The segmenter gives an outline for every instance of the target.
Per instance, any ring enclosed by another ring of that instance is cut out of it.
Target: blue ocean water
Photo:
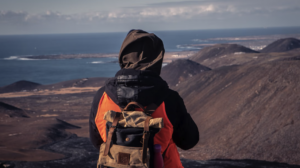
[[[123,40],[127,33],[125,32],[121,33],[68,34],[34,35],[0,35],[0,87],[7,85],[20,80],[26,80],[43,84],[51,84],[67,80],[91,77],[112,77],[120,68],[116,62],[118,58],[92,58],[76,59],[54,60],[35,60],[20,58],[24,56],[35,55],[75,54],[100,53],[118,53]],[[300,27],[292,27],[290,28],[268,28],[246,29],[204,30],[174,31],[155,31],[154,33],[163,40],[166,51],[198,50],[202,47],[194,47],[193,44],[220,43],[226,43],[230,41],[221,38],[234,37],[257,36],[291,34],[300,34]],[[211,41],[212,38],[220,38],[220,40]]]

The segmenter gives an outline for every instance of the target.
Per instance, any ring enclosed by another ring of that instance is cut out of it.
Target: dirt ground
[[[89,111],[95,91],[100,88],[88,88],[69,88],[52,91],[26,92],[5,93],[0,95],[0,101],[23,110],[31,118],[19,117],[10,117],[5,115],[0,118],[1,123],[0,126],[2,131],[0,133],[0,160],[11,160],[34,161],[42,161],[46,160],[61,159],[65,155],[52,153],[39,149],[40,146],[58,141],[66,138],[73,134],[82,137],[89,137],[88,126]]]

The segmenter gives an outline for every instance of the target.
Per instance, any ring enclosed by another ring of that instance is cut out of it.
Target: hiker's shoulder
[[[101,95],[102,96],[105,91],[105,87],[100,87],[96,93],[95,96],[100,96]]]
[[[170,101],[170,100],[174,102],[174,101],[178,101],[182,98],[181,97],[178,92],[171,89],[168,89],[168,94],[165,101]]]
[[[100,100],[102,96],[105,91],[105,87],[101,87],[101,89],[100,87],[96,93],[95,93],[93,101],[93,105],[94,104],[96,103],[97,105]]]

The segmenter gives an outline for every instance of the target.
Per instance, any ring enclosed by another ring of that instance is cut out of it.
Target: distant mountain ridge
[[[298,48],[300,48],[300,40],[295,38],[283,38],[285,39],[280,39],[275,41],[268,45],[260,51],[262,52],[266,52],[264,53],[271,52],[284,52],[292,50]]]
[[[278,40],[266,47],[273,50],[272,52],[261,52],[255,51],[240,45],[234,44],[219,44],[208,47],[203,48],[196,54],[189,58],[192,60],[200,64],[208,67],[214,69],[219,68],[225,66],[239,65],[248,64],[257,64],[272,61],[286,59],[291,59],[295,60],[300,54],[300,48],[297,48],[299,40],[291,38],[282,39]],[[290,50],[283,52],[277,52],[278,50],[275,51],[274,49],[282,47],[285,48],[288,46],[294,46],[289,48]]]
[[[206,59],[214,59],[230,54],[234,54],[253,53],[259,53],[259,52],[237,44],[217,44],[212,46],[206,47],[200,50],[200,51],[190,58],[192,60],[196,62],[201,63],[205,62]]]
[[[64,88],[75,87],[99,87],[103,86],[107,78],[101,77],[96,77],[94,78],[87,78],[70,80],[48,85],[43,85],[36,83],[28,81],[22,80],[3,87],[0,87],[0,93],[17,92],[24,91],[43,90],[47,90],[45,89],[51,90]]]
[[[211,70],[211,69],[207,67],[193,61],[186,59],[177,59],[179,60],[175,60],[164,67],[163,67],[161,72],[161,76],[169,85],[170,86],[175,86],[189,78],[202,72]]]
[[[41,85],[37,83],[24,80],[19,80],[21,81],[18,81],[9,85],[2,87],[0,87],[0,93],[15,92],[25,90],[32,90],[36,88]]]

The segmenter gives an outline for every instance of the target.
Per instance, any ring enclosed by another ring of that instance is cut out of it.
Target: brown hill
[[[17,82],[16,82],[6,86],[2,87],[0,87],[0,93],[14,92],[26,90],[32,90],[39,86],[40,86],[40,84],[24,80],[22,80]]]
[[[87,78],[71,80],[57,83],[48,85],[43,85],[28,81],[23,81],[25,80],[19,81],[14,83],[0,88],[0,93],[18,92],[23,91],[29,91],[48,90],[55,90],[63,88],[78,87],[99,87],[103,86],[105,82],[108,78],[98,77],[94,77],[96,78]]]
[[[225,66],[239,65],[250,64],[258,64],[262,63],[267,62],[284,59],[298,59],[296,58],[300,56],[300,48],[298,49],[294,49],[287,52],[282,52],[262,53],[238,53],[225,55],[217,58],[207,59],[200,63],[213,69],[219,68]]]
[[[40,89],[50,89],[48,90],[56,89],[72,87],[98,87],[103,86],[108,78],[100,77],[96,77],[92,78],[87,78],[71,80],[57,83],[48,85],[42,85],[36,88],[39,90]]]
[[[41,146],[55,142],[61,140],[68,138],[73,135],[71,133],[64,131],[67,129],[76,129],[81,127],[75,126],[58,119],[54,118],[40,117],[38,118],[32,117],[30,118],[12,118],[3,120],[0,126],[1,130],[0,135],[0,142],[1,146],[0,155],[1,160],[12,161],[10,160],[21,161],[40,161],[56,159],[60,159],[64,157],[64,155],[50,152],[39,149]]]
[[[292,50],[298,48],[300,48],[300,40],[295,38],[287,38],[283,39],[280,39],[268,45],[260,51],[263,52],[284,52]]]
[[[47,120],[48,124],[45,126],[43,126],[41,127],[45,129],[42,131],[46,130],[45,133],[47,137],[47,139],[41,141],[39,139],[40,143],[45,143],[45,141],[52,142],[66,138],[71,135],[63,130],[68,129],[79,129],[80,127],[70,124],[64,121],[57,118],[52,118]]]
[[[200,135],[200,143],[193,151],[185,154],[186,157],[205,160],[218,158],[225,159],[250,159],[283,162],[293,164],[300,164],[300,144],[299,140],[300,134],[300,112],[300,84],[300,60],[285,60],[273,61],[261,64],[224,67],[202,73],[195,76],[180,84],[177,89],[184,100],[188,110],[199,127]]]
[[[1,119],[5,117],[24,117],[29,118],[29,117],[24,110],[21,109],[11,105],[1,102],[0,103],[0,117]]]
[[[186,59],[178,59],[176,60],[175,60],[169,64],[162,68],[161,75],[161,76],[169,85],[170,86],[175,86],[189,78],[199,73],[206,71],[211,70],[211,69],[207,67],[193,61]]]
[[[211,59],[211,60],[222,57],[227,57],[225,56],[229,54],[233,54],[252,53],[258,53],[258,52],[245,47],[240,45],[234,44],[217,44],[212,46],[206,47],[200,50],[200,51],[190,58],[192,60],[201,64],[206,65],[204,64],[207,59]]]

